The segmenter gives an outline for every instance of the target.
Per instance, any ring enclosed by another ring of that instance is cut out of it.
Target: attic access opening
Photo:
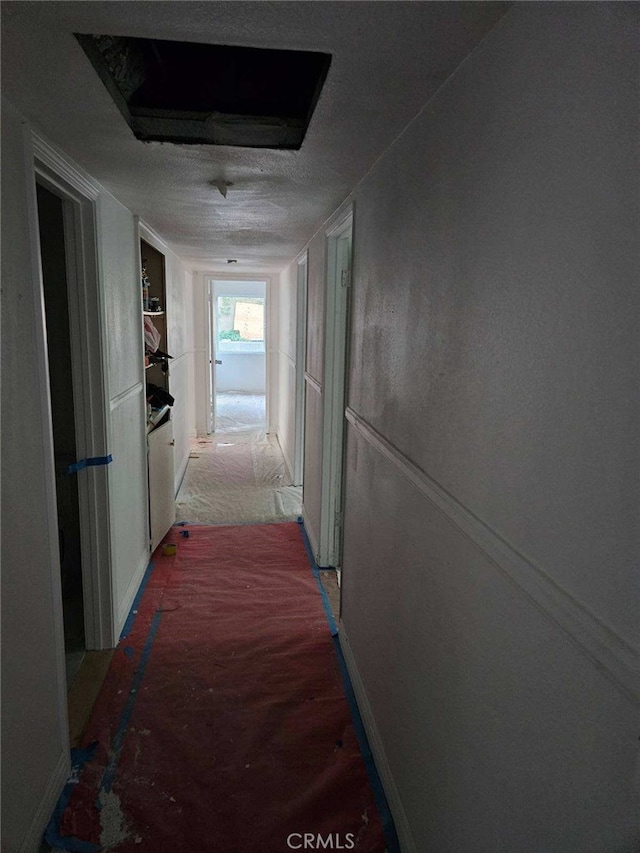
[[[137,138],[144,141],[157,141],[187,144],[209,144],[259,148],[300,149],[329,68],[332,55],[315,52],[254,48],[103,35],[75,34],[84,51]]]

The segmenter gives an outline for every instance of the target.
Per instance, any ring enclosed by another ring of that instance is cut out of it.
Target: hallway
[[[178,516],[194,531],[301,519],[315,566],[341,571],[336,637],[404,853],[636,853],[640,844],[637,784],[640,648],[638,578],[640,479],[638,364],[640,3],[374,1],[116,2],[23,1],[2,4],[2,648],[2,853],[33,853],[71,772],[65,649],[64,565],[70,554],[60,483],[75,487],[85,648],[102,656],[115,649],[142,592],[150,559]],[[220,405],[223,430],[211,433],[211,390],[269,392],[265,424],[258,430]],[[56,288],[64,322],[47,311],[46,235],[56,236]],[[69,459],[55,456],[60,412],[71,412],[59,378],[72,393]],[[38,199],[49,193],[56,218],[39,216]],[[59,333],[65,342],[66,366],[49,346]]]

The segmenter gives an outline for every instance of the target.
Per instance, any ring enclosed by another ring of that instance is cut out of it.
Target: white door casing
[[[340,570],[342,541],[343,508],[342,503],[346,375],[347,365],[347,335],[351,280],[353,212],[351,207],[330,230],[326,232],[327,250],[326,311],[323,398],[322,480],[319,555],[319,566],[330,566]]]
[[[297,274],[296,305],[296,337],[295,356],[296,360],[295,391],[295,427],[294,450],[294,485],[299,486],[303,484],[304,454],[305,398],[306,392],[305,376],[306,364],[307,305],[308,269],[308,256],[306,251],[304,256],[298,260]]]
[[[99,193],[98,188],[35,132],[32,136],[35,179],[63,200],[63,206],[71,348],[73,368],[73,387],[78,459],[109,458],[110,435],[104,306],[99,288],[96,204]],[[116,643],[112,560],[109,523],[109,480],[107,466],[93,465],[77,472],[81,533],[82,569],[86,648],[95,650],[113,647]],[[29,211],[35,242],[39,239],[34,184],[34,202]],[[42,276],[39,270],[39,301],[44,304]],[[51,510],[55,514],[55,484],[53,484]],[[50,416],[51,408],[47,377],[46,397]],[[57,554],[52,571],[60,571]],[[34,247],[34,256],[39,259],[39,241]],[[47,360],[46,345],[39,356]]]

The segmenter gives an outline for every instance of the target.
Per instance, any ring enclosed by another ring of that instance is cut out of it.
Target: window
[[[264,354],[265,350],[264,331],[265,333],[264,298],[258,297],[217,296],[217,352],[222,353],[253,353]]]

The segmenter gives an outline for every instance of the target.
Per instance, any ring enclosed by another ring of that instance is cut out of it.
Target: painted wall
[[[29,232],[29,207],[36,208],[30,126],[3,101],[3,237],[2,269],[3,283],[2,341],[3,392],[12,403],[2,408],[2,501],[3,775],[3,853],[34,852],[69,771],[65,668],[55,495],[55,479],[46,365],[43,307],[39,299],[39,260],[32,250],[37,237]],[[143,353],[138,250],[133,214],[102,189],[95,200],[100,310],[104,315],[108,398],[107,415],[108,447],[114,461],[106,467],[115,634],[119,634],[148,561],[147,487]],[[169,252],[167,280],[172,314],[168,340],[178,363],[171,390],[183,404],[175,426],[177,469],[186,467],[189,429],[193,429],[193,404],[189,377],[193,372],[192,311],[189,286],[185,300],[185,271],[178,257]]]
[[[43,306],[36,301],[39,271],[31,264],[27,205],[35,205],[35,184],[27,177],[31,154],[30,146],[25,147],[22,118],[3,100],[2,189],[2,368],[3,372],[2,445],[2,821],[3,850],[12,853],[21,849],[34,850],[69,769],[65,687],[64,681],[64,650],[56,520],[49,515],[48,506],[55,494],[50,413],[46,394],[47,378],[39,369],[38,350],[43,351]]]
[[[188,366],[188,381],[186,410],[187,414],[188,436],[193,438],[196,434],[195,426],[196,418],[195,395],[195,340],[194,317],[193,301],[194,289],[193,285],[194,275],[192,271],[185,269],[183,294],[184,298],[185,322],[187,329],[187,338],[189,351]]]
[[[543,850],[547,853],[631,853],[640,843],[636,784],[638,689],[637,555],[638,453],[638,317],[637,18],[625,5],[517,4],[395,142],[355,191],[354,267],[342,600],[342,640],[406,851]],[[308,369],[321,385],[321,345],[324,236],[310,244],[310,325]],[[318,529],[317,439],[320,407],[308,392],[305,519]]]
[[[295,391],[296,369],[296,328],[298,263],[293,261],[280,275],[279,298],[279,322],[277,355],[278,377],[278,409],[277,420],[278,430],[277,435],[289,472],[293,473],[295,441]]]
[[[264,394],[266,389],[266,357],[264,353],[228,353],[224,352],[218,354],[218,358],[222,361],[222,365],[217,365],[216,388],[218,393],[232,391],[257,394]]]
[[[303,487],[303,516],[315,558],[319,556],[322,476],[323,385],[324,367],[325,291],[326,239],[322,231],[313,237],[308,248],[307,332],[306,341],[305,401],[305,441]]]

